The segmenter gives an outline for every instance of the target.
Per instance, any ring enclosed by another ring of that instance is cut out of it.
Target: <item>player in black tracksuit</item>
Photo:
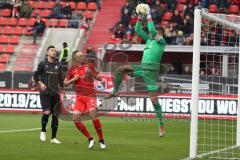
[[[57,131],[58,127],[58,115],[54,112],[58,109],[60,109],[60,97],[59,92],[62,91],[63,85],[63,81],[62,68],[61,64],[57,61],[56,60],[56,50],[54,46],[49,46],[47,49],[47,55],[45,59],[39,63],[37,70],[34,73],[33,77],[35,81],[39,84],[41,89],[40,94],[41,105],[43,110],[42,121],[42,128],[40,136],[40,140],[43,142],[47,141],[46,140],[46,126],[48,122],[49,115],[52,114],[52,120],[51,124],[52,134],[51,143],[59,144],[60,142],[56,138]]]

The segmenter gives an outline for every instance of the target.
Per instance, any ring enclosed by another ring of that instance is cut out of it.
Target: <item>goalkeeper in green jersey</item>
[[[160,136],[164,136],[165,132],[164,127],[161,107],[158,101],[158,88],[159,88],[157,83],[159,72],[160,67],[160,63],[162,56],[163,55],[166,43],[163,37],[164,32],[163,28],[157,28],[156,30],[150,14],[150,9],[148,5],[146,3],[146,13],[148,14],[138,14],[138,20],[136,24],[135,30],[138,35],[142,37],[142,39],[146,41],[146,45],[143,52],[143,56],[142,58],[141,65],[125,65],[118,67],[117,71],[116,72],[116,76],[114,82],[114,88],[113,92],[105,97],[106,99],[109,98],[117,96],[119,87],[123,79],[124,75],[129,75],[133,77],[141,77],[144,81],[146,85],[146,87],[154,107],[156,114],[159,119],[159,134]],[[148,24],[147,23],[148,27],[149,34],[148,34],[142,30],[142,20],[147,18]]]

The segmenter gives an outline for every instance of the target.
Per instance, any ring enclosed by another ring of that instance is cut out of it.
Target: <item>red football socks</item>
[[[73,123],[75,124],[75,125],[78,129],[79,130],[89,139],[91,138],[91,135],[90,134],[83,123],[79,121],[77,121]]]
[[[93,122],[94,126],[99,138],[99,140],[103,140],[103,136],[101,124],[99,119],[95,119],[97,120],[93,120]]]

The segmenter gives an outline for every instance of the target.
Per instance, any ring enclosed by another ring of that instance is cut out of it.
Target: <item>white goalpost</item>
[[[208,13],[203,10],[195,9],[194,16],[194,31],[193,54],[192,77],[192,88],[191,111],[190,147],[189,152],[189,159],[240,159],[240,72],[240,57],[239,59],[240,51],[239,43],[240,31],[240,16]],[[204,104],[206,108],[210,108],[211,113],[201,112],[201,106],[203,105],[201,101],[202,98],[207,99],[209,103]],[[207,84],[209,89],[200,89],[198,84]],[[208,118],[201,118],[202,115]]]
[[[197,103],[198,105],[199,86],[199,72],[195,72],[192,69],[192,90],[191,109],[191,121],[190,140],[190,158],[192,158],[196,157],[197,149],[197,145],[198,119],[198,110]],[[199,30],[201,30],[201,23],[199,20],[201,19],[200,10],[195,10],[194,29],[194,33],[193,52],[193,67],[191,68],[195,68],[198,71],[199,71],[200,65],[200,39],[201,39]],[[195,25],[198,24],[200,25]]]

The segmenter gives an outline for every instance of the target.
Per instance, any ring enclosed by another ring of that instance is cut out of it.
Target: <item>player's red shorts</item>
[[[76,98],[75,106],[74,107],[74,111],[78,111],[82,113],[87,113],[92,109],[98,108],[97,107],[97,102],[96,97],[86,96],[88,97],[84,96],[79,96],[79,94]]]

